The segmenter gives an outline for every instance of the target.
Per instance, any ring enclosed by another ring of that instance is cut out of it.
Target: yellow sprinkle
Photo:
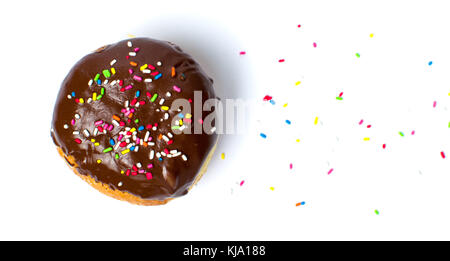
[[[79,101],[80,104],[83,104],[84,103],[84,99],[82,98],[80,98]]]
[[[371,39],[374,35],[372,32],[370,35]]]
[[[121,152],[122,155],[129,153],[127,152],[130,152],[130,149],[127,149],[122,151]]]
[[[93,94],[93,97],[92,98],[94,102],[97,98],[97,94],[95,91]]]
[[[223,152],[221,155],[222,160],[223,159],[225,159],[225,154]]]
[[[189,119],[190,118],[193,116],[189,113],[188,112],[185,116],[185,118]]]
[[[91,139],[91,142],[94,143],[95,141],[95,139]]]
[[[296,139],[296,142],[300,142],[300,139]]]
[[[294,84],[297,85],[301,84],[301,81],[298,81]]]
[[[369,137],[365,137],[364,140],[365,141],[369,141],[371,139]]]
[[[93,144],[96,146],[99,146],[100,144],[101,143],[97,142]]]
[[[146,64],[145,64],[141,66],[140,69],[142,71],[146,69],[148,65]]]
[[[274,187],[270,187],[271,190],[274,191]]]
[[[111,71],[113,75],[117,72],[116,71],[115,68],[111,68]]]
[[[450,96],[450,92],[449,91],[448,96]]]
[[[161,106],[161,110],[166,111],[170,108],[167,106]]]
[[[121,174],[124,174],[126,172],[123,170],[121,170]]]
[[[284,107],[287,107],[288,103],[286,103],[282,106]]]
[[[132,127],[134,128],[130,129],[131,134],[132,133],[136,131],[136,128]]]
[[[316,126],[318,122],[318,117],[316,117],[314,123]]]
[[[99,158],[97,161],[98,165],[99,164],[102,162]]]
[[[179,120],[180,126],[183,125],[183,120],[181,119]]]
[[[130,38],[135,38],[136,36],[132,34],[128,34],[126,35]]]

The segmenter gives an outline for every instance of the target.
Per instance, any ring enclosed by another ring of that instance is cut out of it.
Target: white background
[[[144,1],[2,1],[0,5],[1,144],[0,157],[0,239],[5,240],[411,240],[450,239],[450,112],[450,41],[449,34],[450,16],[445,1],[266,1]],[[50,125],[54,103],[61,82],[74,63],[87,53],[105,44],[128,38],[128,34],[168,40],[176,43],[195,58],[215,81],[216,91],[221,98],[239,98],[255,102],[247,113],[248,129],[243,135],[224,135],[206,175],[188,195],[158,207],[136,206],[109,198],[99,193],[73,174],[57,153],[50,137]],[[272,95],[276,105],[262,101],[265,95]],[[261,131],[268,136],[265,140],[258,135]],[[335,99],[343,91],[343,101]],[[304,200],[305,206],[295,206]]]

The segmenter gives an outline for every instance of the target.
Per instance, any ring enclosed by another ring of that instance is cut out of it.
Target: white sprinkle
[[[141,166],[143,165],[139,162],[135,165],[139,168],[143,167]]]
[[[126,143],[130,143],[130,139],[128,137],[126,140]]]
[[[89,137],[90,135],[89,131],[86,129],[84,129],[83,132],[85,136],[85,137]]]
[[[133,145],[134,144],[130,143],[127,145],[127,149],[130,149]]]
[[[170,137],[168,138],[172,138],[173,136],[174,135],[169,132],[166,134]]]
[[[136,141],[136,136],[134,134],[132,137],[133,141]]]
[[[75,135],[77,135],[81,132],[77,131],[73,131],[74,136]]]
[[[187,161],[187,159],[186,155],[183,154],[182,157],[183,160],[186,161]]]
[[[132,45],[131,41],[128,41],[127,43],[128,47],[132,47]]]
[[[174,154],[173,153],[172,157],[176,157],[181,155],[181,152],[178,152]]]
[[[134,152],[138,152],[139,148],[139,146],[136,146],[134,150]]]
[[[92,98],[88,98],[87,103],[91,103],[92,102]]]
[[[179,129],[179,131],[183,131],[186,127],[186,125],[182,125]]]
[[[137,109],[140,105],[140,103],[136,103],[135,106]]]
[[[150,133],[151,132],[147,131],[145,136],[144,141],[147,142],[149,137]]]
[[[157,129],[157,127],[155,126],[151,128],[153,129],[151,130],[156,131]]]
[[[175,154],[179,151],[175,150],[170,150],[170,151],[171,154]]]
[[[151,78],[148,78],[144,79],[144,82],[152,82],[152,79]]]
[[[164,115],[164,119],[167,120],[169,118],[169,114],[166,112]]]
[[[169,141],[169,138],[167,136],[163,135],[162,136],[163,140],[167,142]]]
[[[148,142],[149,147],[150,146],[154,146],[156,144],[153,142]]]
[[[69,128],[68,124],[64,124],[63,128],[64,126],[64,129],[68,129]]]
[[[98,129],[96,128],[95,127],[93,135],[96,136],[98,133]]]
[[[154,157],[154,150],[151,150],[150,153],[149,157],[151,161]]]
[[[117,142],[114,148],[114,150],[117,150],[119,148],[120,144],[120,142]]]
[[[67,94],[67,98],[70,99],[73,97],[69,94],[68,96]]]
[[[161,98],[159,104],[162,105],[164,103],[165,99],[163,98]]]
[[[107,85],[109,81],[108,80],[108,79],[107,79],[102,83],[106,85],[106,83]]]
[[[116,63],[116,59],[115,59],[110,62],[110,66],[112,66]]]
[[[76,119],[80,119],[80,115],[78,114],[76,114],[74,115]]]
[[[168,155],[164,152],[161,152],[161,155],[165,157]]]
[[[211,128],[211,133],[214,133],[216,129],[216,127],[212,127],[214,128]]]
[[[167,92],[166,95],[167,97],[171,97],[171,93],[169,92]]]
[[[88,83],[88,86],[92,86],[93,82],[93,79],[90,79]]]
[[[113,80],[111,83],[111,86],[115,85],[117,82],[117,80]]]
[[[128,99],[126,102],[125,100],[125,108],[128,108],[129,104],[129,103]]]
[[[145,69],[141,71],[145,74],[150,74],[151,72],[151,70],[149,69]]]
[[[129,52],[129,56],[136,56],[136,53],[134,52]]]
[[[122,181],[121,183],[120,181],[118,184],[119,187],[123,185]]]
[[[120,123],[115,120],[112,120],[112,123],[117,126],[120,126]]]
[[[161,66],[162,64],[161,60],[160,62],[159,60],[156,64],[157,66]]]
[[[142,146],[144,142],[143,139],[140,139],[140,142],[139,142],[141,146]]]
[[[131,127],[125,127],[125,131],[127,131],[131,130]]]
[[[160,158],[161,157],[161,153],[159,152],[156,153],[157,158]]]

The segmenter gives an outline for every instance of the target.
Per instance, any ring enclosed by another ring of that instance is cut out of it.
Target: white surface
[[[237,1],[152,1],[145,1],[27,2],[1,1],[0,71],[2,76],[0,175],[1,179],[0,239],[74,240],[273,240],[450,239],[450,188],[450,120],[449,105],[450,39],[447,34],[450,21],[445,2],[377,1],[366,3],[359,1],[266,1],[272,4]],[[57,154],[49,134],[53,107],[60,84],[71,66],[84,55],[102,45],[126,38],[128,33],[173,41],[195,57],[215,81],[218,94],[224,98],[243,98],[258,101],[248,113],[249,133],[224,136],[206,175],[188,195],[160,207],[141,207],[118,201],[102,195],[75,176]],[[276,105],[261,101],[265,95],[273,95]],[[342,102],[334,98],[344,91]],[[446,152],[447,159],[441,159],[440,151]],[[267,133],[267,140],[260,137],[259,132]],[[287,118],[293,122],[289,127],[284,122]],[[307,202],[304,206],[294,206],[301,201]],[[225,161],[219,157],[223,151],[226,156]],[[320,123],[314,125],[316,115]]]

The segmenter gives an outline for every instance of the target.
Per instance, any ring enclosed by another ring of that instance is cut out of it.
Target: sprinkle
[[[296,139],[296,142],[300,142],[300,139]]]
[[[75,141],[77,144],[81,144],[83,142],[78,138],[76,138]]]
[[[133,77],[134,80],[141,82],[142,81],[142,77],[135,75]]]
[[[291,123],[291,121],[290,120],[286,120],[285,122],[290,125]]]
[[[411,135],[414,135],[415,134],[415,130],[414,129],[411,133]]]
[[[80,119],[81,116],[78,114],[76,114],[74,115],[76,119]]]
[[[85,130],[84,128],[83,133],[85,136],[85,137],[89,137],[90,135],[89,131],[86,129]]]
[[[442,158],[445,159],[445,155],[443,151],[440,152],[442,153],[440,153]]]
[[[315,48],[317,47],[317,43],[315,41],[313,44],[314,49]]]
[[[384,150],[386,148],[386,144],[384,144],[382,146]]]
[[[148,172],[146,172],[146,177],[148,180],[152,179],[152,173]]]
[[[173,87],[174,91],[179,92],[177,93],[181,92],[181,89],[178,87],[174,85]]]
[[[262,133],[260,133],[260,136],[265,139],[266,138],[267,138],[266,134]]]
[[[171,77],[175,77],[176,74],[175,67],[171,67]]]
[[[379,211],[376,209],[375,208],[374,213],[377,215],[379,215]]]
[[[118,60],[114,59],[110,62],[110,66],[113,66],[117,61]]]
[[[343,100],[343,98],[339,96],[335,98],[337,99],[335,100]]]
[[[128,41],[127,44],[128,47],[132,47],[132,42],[130,41]]]
[[[369,36],[372,38],[374,35],[372,32]]]
[[[316,126],[318,122],[318,117],[316,117],[314,123]]]
[[[160,78],[162,75],[160,72],[158,75],[156,75],[154,79],[156,80]]]
[[[298,81],[294,84],[297,86],[301,84],[301,81]]]
[[[187,156],[186,155],[182,155],[182,159],[185,161],[187,161]]]
[[[138,64],[135,62],[134,61],[130,61],[129,64],[134,67],[136,67]]]
[[[359,123],[359,125],[362,125],[363,121],[362,118]]]
[[[369,141],[371,139],[368,137],[363,138],[364,141]]]
[[[88,86],[91,86],[93,83],[93,79],[90,79],[88,83]]]
[[[400,131],[399,134],[400,136],[404,137],[404,133]]]
[[[159,61],[155,64],[158,66],[162,66],[162,62],[160,61]]]
[[[65,128],[63,129],[68,129],[70,127],[66,124],[65,123],[63,127]],[[450,124],[449,122],[449,126],[450,128]]]
[[[360,58],[360,54],[358,53],[355,54],[357,58]]]
[[[305,205],[305,202],[304,201],[296,203],[296,207],[297,206]]]
[[[84,99],[82,98],[80,98],[79,101],[80,104],[84,104]]]
[[[286,61],[284,60],[286,59],[281,59],[277,61],[281,63]]]
[[[152,97],[150,101],[153,102],[155,101],[158,95],[155,93]]]
[[[116,73],[116,72],[115,68],[111,68],[111,71],[114,76]]]
[[[169,110],[169,107],[167,106],[161,106],[161,110],[165,111]]]
[[[97,73],[95,77],[94,76],[94,81],[97,82],[98,78],[99,80],[100,74]]]
[[[241,55],[245,55],[247,53],[244,51],[240,51],[239,54]]]
[[[435,108],[437,104],[437,102],[435,100],[433,103],[433,108]]]
[[[99,164],[102,162],[99,158],[96,162]]]
[[[430,66],[431,66],[433,62],[431,61],[427,64]]]
[[[105,78],[109,78],[111,75],[109,71],[110,70],[105,69],[107,70],[103,70],[102,72],[105,77]]]
[[[147,78],[143,81],[146,82],[152,82],[152,79],[151,78]]]
[[[330,175],[333,171],[335,169],[331,168],[328,172],[328,175]]]
[[[124,155],[130,152],[130,149],[126,149],[122,151],[121,154]]]
[[[274,187],[270,187],[270,190],[274,191]]]
[[[268,101],[272,100],[272,96],[266,95],[263,99],[264,101]]]
[[[241,186],[244,184],[244,180],[243,179],[240,183],[240,187]]]
[[[291,162],[289,165],[290,170],[291,169],[293,168],[293,164]]]
[[[222,160],[223,159],[225,159],[225,154],[223,152],[221,155]]]
[[[103,153],[106,153],[111,151],[114,149],[111,147],[109,147],[105,149],[104,148]]]
[[[371,128],[371,127],[370,123],[368,126],[367,124],[367,128]]]

